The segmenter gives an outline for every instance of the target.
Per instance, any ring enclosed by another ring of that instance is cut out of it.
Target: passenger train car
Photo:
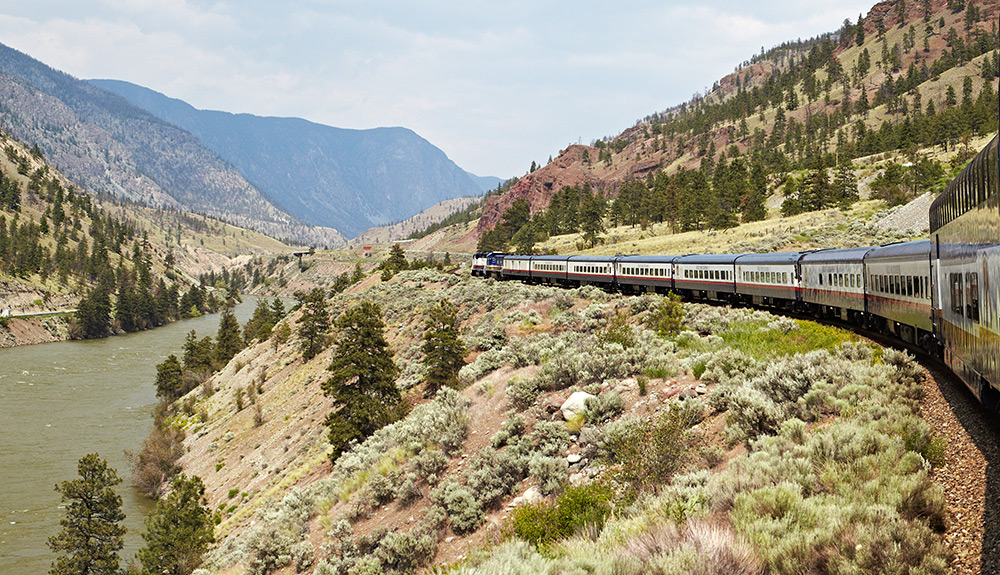
[[[511,255],[499,253],[475,253],[472,275],[572,286],[591,285],[626,292],[676,292],[690,299],[780,308],[822,317],[835,317],[894,336],[940,355],[982,402],[996,411],[1000,406],[1000,189],[1000,159],[996,136],[933,203],[929,213],[931,238],[924,240],[872,247],[764,254],[692,255],[667,256]]]
[[[1000,269],[1000,208],[998,139],[994,138],[972,161],[933,203],[930,209],[930,242],[933,283],[933,307],[935,334],[943,347],[943,358],[984,404],[996,408],[1000,402]]]

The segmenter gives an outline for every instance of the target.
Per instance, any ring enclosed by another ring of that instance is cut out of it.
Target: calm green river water
[[[151,410],[155,402],[155,366],[171,353],[181,355],[185,335],[194,328],[200,337],[216,334],[219,319],[217,314],[179,322],[147,332],[88,341],[75,341],[0,349],[0,574],[46,574],[55,556],[46,545],[47,538],[59,531],[59,521],[64,515],[54,484],[78,477],[76,469],[79,458],[95,451],[115,468],[124,481],[118,490],[123,499],[127,531],[123,566],[142,545],[143,520],[154,504],[131,487],[130,471],[124,452],[138,450],[151,429]],[[252,314],[256,301],[248,296],[235,312],[242,325]]]

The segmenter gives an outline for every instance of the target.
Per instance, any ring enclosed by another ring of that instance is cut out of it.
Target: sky
[[[0,0],[0,41],[76,78],[126,80],[183,100],[197,108],[271,116],[299,117],[336,127],[362,129],[389,126],[408,127],[444,151],[459,166],[478,175],[509,177],[525,174],[533,160],[541,165],[567,146],[616,135],[645,116],[685,102],[764,48],[837,30],[848,17],[854,22],[873,5],[872,0],[742,0],[577,1],[309,0]]]

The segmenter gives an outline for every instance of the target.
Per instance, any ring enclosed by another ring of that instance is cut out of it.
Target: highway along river
[[[44,575],[56,555],[47,548],[47,538],[57,533],[64,513],[54,484],[77,477],[77,461],[86,454],[96,452],[118,470],[128,532],[123,553],[123,567],[143,543],[144,517],[155,505],[131,486],[131,474],[124,451],[138,451],[152,426],[151,410],[155,403],[155,366],[171,353],[181,356],[185,334],[196,329],[200,337],[216,335],[219,317],[215,314],[175,323],[149,331],[97,340],[64,342],[0,349],[0,574]],[[241,325],[250,317],[257,300],[247,297],[235,310]]]

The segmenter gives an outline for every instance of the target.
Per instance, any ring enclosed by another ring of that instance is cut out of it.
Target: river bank
[[[47,345],[24,345],[0,350],[0,435],[5,439],[0,451],[0,534],[0,573],[45,574],[54,556],[45,543],[48,537],[56,533],[64,511],[53,485],[76,476],[77,460],[89,453],[98,452],[125,480],[118,491],[122,496],[128,532],[123,557],[127,561],[141,544],[144,518],[154,504],[132,487],[126,452],[139,450],[152,425],[150,413],[156,402],[155,389],[156,365],[171,353],[180,354],[186,334],[195,329],[200,336],[214,336],[218,327],[218,313],[169,324],[152,330],[94,340],[61,341]],[[249,297],[234,310],[239,321],[245,323],[257,302]],[[10,326],[23,321],[11,319]]]

